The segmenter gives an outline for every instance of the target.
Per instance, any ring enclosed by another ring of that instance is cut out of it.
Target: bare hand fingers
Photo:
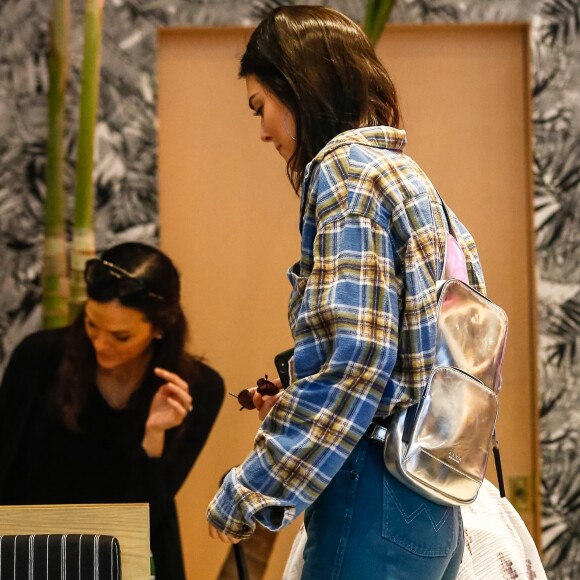
[[[178,400],[183,406],[188,413],[193,409],[192,400],[189,390],[189,385],[176,374],[157,367],[154,373],[168,382],[162,386],[170,390],[172,396]]]
[[[178,375],[167,370],[162,368],[156,367],[154,370],[155,374],[166,381],[177,385],[181,388],[188,391],[189,387],[187,383]]]
[[[208,523],[209,534],[212,539],[218,539],[225,543],[237,544],[241,540],[230,536],[218,530],[210,523]]]
[[[263,420],[268,414],[272,407],[274,407],[278,400],[280,396],[280,394],[276,395],[270,396],[265,396],[261,397],[260,406],[256,405],[257,410],[258,408],[258,413],[260,420]],[[255,397],[254,400],[255,403]]]
[[[209,536],[213,539],[221,539],[219,535],[220,533],[212,524],[208,522],[208,526]]]
[[[173,398],[169,397],[167,399],[167,404],[171,406],[177,412],[178,416],[182,419],[190,412],[188,407],[186,407],[180,402]]]
[[[208,521],[208,530],[209,536],[213,539],[217,539],[217,531]]]
[[[188,392],[186,393],[177,386],[171,383],[165,383],[160,389],[161,393],[167,402],[168,404],[177,405],[183,409],[185,413],[191,412],[193,408],[193,404],[191,395]]]
[[[263,403],[263,395],[262,395],[258,392],[256,387],[252,387],[254,388],[249,388],[248,390],[252,395],[252,400],[256,408],[256,409],[260,409]]]

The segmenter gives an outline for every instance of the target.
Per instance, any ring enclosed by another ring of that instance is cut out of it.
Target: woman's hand
[[[188,384],[176,374],[160,368],[155,368],[155,374],[166,381],[157,391],[153,397],[145,427],[145,433],[142,445],[149,457],[160,457],[163,451],[165,431],[180,425],[186,416],[193,408]]]
[[[257,388],[249,389],[254,392],[252,400],[258,412],[259,417],[261,421],[266,417],[272,407],[274,407],[282,393],[282,384],[280,379],[277,378],[271,381],[279,388],[279,393],[275,395],[261,395],[257,390]]]
[[[235,538],[225,533],[220,531],[216,528],[210,523],[208,522],[209,534],[212,539],[218,539],[225,543],[236,544],[241,541],[239,538]]]

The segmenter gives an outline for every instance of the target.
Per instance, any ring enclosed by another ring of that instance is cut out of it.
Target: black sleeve
[[[215,370],[202,363],[198,363],[199,371],[194,381],[190,382],[190,391],[193,401],[193,411],[187,415],[182,430],[177,432],[175,438],[171,440],[164,454],[168,469],[168,484],[170,492],[175,495],[185,480],[206,442],[221,407],[224,398],[225,390],[223,379]]]
[[[186,417],[181,426],[167,433],[164,451],[161,458],[149,458],[141,447],[136,451],[133,458],[133,468],[128,491],[128,501],[144,501],[150,503],[151,523],[153,528],[168,510],[172,509],[174,497],[190,472],[206,441],[217,416],[224,398],[225,391],[223,379],[216,371],[202,363],[196,363],[199,369],[194,378],[188,381],[193,402],[193,410]]]
[[[3,377],[0,389],[0,467],[0,504],[2,500],[5,481],[9,478],[12,461],[18,451],[22,437],[28,427],[29,418],[33,403],[54,382],[63,354],[64,344],[67,328],[40,331],[27,336],[13,351]]]

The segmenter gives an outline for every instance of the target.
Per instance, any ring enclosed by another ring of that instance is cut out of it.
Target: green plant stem
[[[368,0],[365,16],[364,30],[372,45],[375,46],[382,34],[385,26],[389,19],[393,8],[396,3],[396,0]]]
[[[85,7],[84,45],[81,78],[81,95],[78,140],[73,241],[71,260],[71,316],[75,316],[81,308],[86,298],[86,292],[82,274],[86,260],[93,256],[95,251],[93,228],[93,206],[94,202],[93,163],[95,129],[98,106],[99,90],[101,41],[102,35],[102,18],[105,0],[86,0]]]
[[[68,311],[69,289],[67,269],[66,216],[65,210],[64,173],[64,145],[66,90],[68,75],[68,47],[70,27],[70,0],[53,0],[50,30],[51,47],[48,59],[49,75],[48,106],[48,128],[46,182],[44,254],[44,265],[42,275],[43,299],[43,327],[48,328],[63,326],[68,323]]]

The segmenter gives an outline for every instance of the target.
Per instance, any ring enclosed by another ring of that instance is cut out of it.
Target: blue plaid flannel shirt
[[[271,530],[279,530],[310,505],[331,481],[374,418],[419,401],[433,364],[436,300],[435,284],[441,274],[447,227],[441,203],[433,185],[418,165],[402,152],[406,142],[406,132],[388,127],[370,127],[344,132],[332,140],[307,167],[302,192],[302,259],[287,272],[292,286],[289,309],[289,320],[295,343],[292,381],[255,436],[254,448],[241,465],[230,471],[208,508],[207,518],[215,527],[237,538],[250,537],[257,522]],[[471,286],[485,294],[485,287],[474,241],[466,229],[449,210],[457,239],[464,252]]]

